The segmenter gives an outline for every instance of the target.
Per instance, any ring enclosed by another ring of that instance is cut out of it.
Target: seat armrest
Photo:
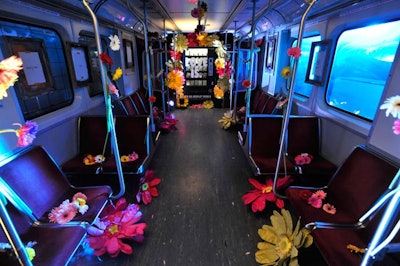
[[[352,224],[348,224],[334,223],[326,222],[314,221],[316,222],[309,223],[305,225],[306,228],[310,230],[319,229],[323,228],[324,229],[360,229],[365,227],[365,225],[361,222],[357,222]]]

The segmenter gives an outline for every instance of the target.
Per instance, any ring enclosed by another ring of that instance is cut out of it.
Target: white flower
[[[120,41],[117,35],[111,35],[109,36],[110,42],[110,48],[114,51],[118,51],[120,48]]]
[[[389,116],[390,113],[394,118],[400,118],[400,96],[398,95],[395,96],[393,96],[385,100],[385,101],[380,107],[380,109],[386,109],[386,116]]]

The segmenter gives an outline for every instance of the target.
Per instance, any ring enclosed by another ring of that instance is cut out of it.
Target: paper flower
[[[171,89],[178,91],[182,90],[185,80],[183,72],[181,70],[173,69],[175,70],[170,71],[167,76],[167,86]]]
[[[158,191],[156,186],[161,183],[161,179],[155,176],[155,172],[152,170],[146,170],[145,175],[140,179],[139,186],[139,190],[136,196],[136,198],[138,202],[142,202],[146,205],[152,202],[152,198],[158,196]]]
[[[69,200],[65,200],[61,205],[57,207],[52,209],[48,216],[50,222],[62,224],[64,224],[70,221],[75,217],[77,213],[77,209],[74,204],[70,204]]]
[[[400,118],[400,96],[398,95],[394,96],[393,96],[385,100],[385,101],[380,107],[381,111],[382,109],[386,109],[386,116],[389,116],[390,114],[395,118]]]
[[[295,159],[295,164],[297,165],[301,165],[310,164],[313,158],[313,156],[307,153],[302,153],[302,154],[295,156],[294,161]]]
[[[4,99],[2,98],[8,96],[7,91],[9,87],[14,85],[18,78],[18,72],[23,69],[23,64],[22,59],[14,55],[14,56],[9,57],[1,61],[0,62],[0,100]]]
[[[182,52],[188,48],[188,41],[185,35],[181,34],[178,34],[174,36],[172,45],[173,45],[175,52]]]
[[[110,48],[114,51],[118,51],[120,48],[120,41],[117,35],[111,35],[109,36],[110,42]]]
[[[394,122],[392,129],[394,134],[399,135],[400,135],[400,119],[396,119]]]
[[[26,121],[25,125],[22,125],[18,123],[14,123],[12,124],[20,127],[17,129],[4,129],[0,130],[0,133],[15,133],[18,139],[17,140],[17,146],[22,147],[24,147],[30,145],[34,140],[38,131],[38,125],[34,122],[30,121]]]
[[[262,211],[265,209],[267,201],[275,203],[276,206],[281,209],[284,207],[284,201],[276,196],[273,191],[273,179],[267,179],[265,184],[262,184],[255,179],[249,177],[249,182],[255,189],[250,191],[241,197],[245,205],[251,204],[252,210],[254,213],[258,211]],[[283,188],[290,184],[291,180],[292,181],[290,176],[286,176],[286,177],[278,179],[277,188],[278,190]]]
[[[258,250],[255,254],[256,261],[261,264],[266,265],[298,265],[298,250],[302,247],[307,248],[313,243],[313,239],[309,231],[305,228],[300,229],[300,220],[297,221],[295,228],[293,228],[293,221],[290,212],[282,208],[281,213],[274,210],[272,216],[270,217],[271,225],[264,225],[258,231],[259,236],[265,242],[259,242],[257,245]]]
[[[247,80],[243,80],[242,82],[242,86],[245,88],[247,88],[251,86],[251,82],[250,81],[246,79]]]
[[[288,55],[294,57],[296,59],[298,59],[301,55],[301,49],[298,47],[292,47],[288,49],[287,52]]]
[[[113,64],[113,60],[108,55],[103,52],[102,53],[101,52],[99,56],[101,61],[101,62],[109,66],[112,66]]]
[[[218,99],[222,99],[224,96],[224,90],[221,89],[217,86],[219,85],[215,85],[213,89],[214,97]]]
[[[308,205],[309,203],[312,207],[317,208],[321,208],[322,204],[322,199],[317,196],[318,195],[312,194],[310,198],[308,200]]]
[[[283,68],[281,72],[281,76],[286,79],[288,79],[290,77],[291,73],[291,71],[292,71],[290,66],[287,66]]]
[[[111,83],[108,84],[109,92],[111,94],[113,94],[117,97],[119,97],[119,92],[115,85]]]
[[[113,77],[112,75],[112,80],[115,80],[113,81],[117,80],[122,76],[123,72],[121,68],[119,66],[114,72]]]
[[[228,110],[230,111],[225,112],[222,118],[219,120],[218,121],[223,129],[227,129],[231,126],[235,124],[236,122],[235,118],[233,116],[233,110]]]
[[[330,214],[335,214],[336,212],[336,208],[332,205],[328,203],[327,203],[322,206],[324,207],[322,207],[324,211]]]

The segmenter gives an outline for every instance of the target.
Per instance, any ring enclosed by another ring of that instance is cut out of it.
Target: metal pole
[[[281,198],[286,198],[286,196],[280,194],[277,190],[277,182],[281,160],[284,155],[284,147],[290,116],[293,99],[294,82],[298,64],[298,59],[294,58],[294,64],[292,72],[292,76],[290,85],[288,93],[288,101],[286,111],[283,118],[283,125],[280,140],[280,146],[274,178],[273,191],[275,195]],[[302,39],[304,27],[305,20],[309,13],[311,9],[318,0],[312,0],[302,16],[299,27],[297,47],[301,48]]]
[[[146,63],[147,79],[149,98],[153,95],[151,78],[150,75],[151,75],[150,70],[151,72],[150,65],[150,54],[148,40],[148,24],[147,13],[146,0],[143,0],[144,18],[144,35],[145,43],[146,59]],[[150,108],[149,113],[150,111],[150,119],[152,133],[156,131],[155,128],[153,112],[153,104],[151,101],[149,104]]]
[[[232,65],[232,69],[235,70],[236,54],[235,56],[236,50],[235,39],[236,33],[237,21],[234,21],[234,25],[235,25],[233,37],[232,52],[232,61],[231,59]],[[230,83],[230,110],[233,110],[234,118],[236,121],[236,102],[233,102],[233,82]],[[233,81],[233,77],[237,76],[236,75],[235,71],[232,71],[232,73],[231,80]],[[237,84],[234,85],[236,85],[235,93],[236,95],[237,88]]]
[[[116,163],[119,181],[120,186],[120,190],[118,194],[112,196],[113,199],[117,199],[121,197],[125,194],[125,185],[120,157],[117,141],[113,116],[112,112],[111,97],[108,91],[107,84],[107,73],[105,69],[104,70],[104,65],[101,61],[99,57],[100,69],[101,78],[106,109],[106,115],[108,130],[109,133],[111,133],[111,146],[114,152],[115,161]],[[86,7],[92,18],[93,22],[96,44],[99,56],[102,53],[102,50],[100,40],[98,22],[96,16],[90,7],[86,0],[82,0],[85,7]]]

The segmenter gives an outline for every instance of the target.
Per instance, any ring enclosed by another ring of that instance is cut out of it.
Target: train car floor
[[[223,130],[217,122],[227,110],[222,108],[213,109],[178,109],[172,113],[178,119],[177,130],[162,135],[155,153],[148,167],[163,181],[157,186],[159,194],[149,205],[140,204],[143,215],[143,222],[147,223],[143,243],[133,244],[133,255],[119,254],[117,258],[111,258],[106,254],[99,258],[88,254],[84,255],[82,250],[78,251],[70,265],[144,265],[201,266],[205,265],[216,266],[228,265],[237,266],[259,265],[254,258],[258,242],[262,241],[257,232],[264,224],[269,224],[272,212],[276,207],[268,202],[265,212],[253,213],[250,207],[243,204],[241,197],[252,188],[248,181],[253,174],[247,159],[237,140],[237,130]],[[308,248],[300,250],[299,259],[300,265],[313,266],[322,266],[326,264],[314,245]],[[127,201],[134,201],[132,195],[126,194]]]

